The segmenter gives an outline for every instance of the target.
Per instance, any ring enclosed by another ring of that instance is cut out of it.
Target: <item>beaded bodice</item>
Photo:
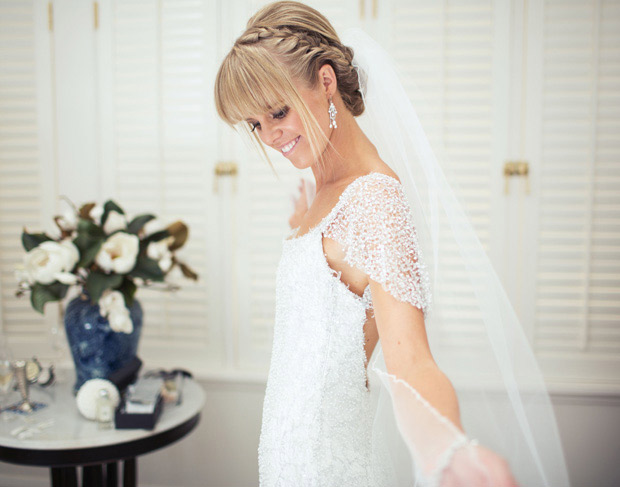
[[[322,237],[330,237],[343,246],[347,263],[361,269],[395,296],[425,310],[430,303],[427,274],[420,260],[410,211],[398,180],[380,173],[372,173],[358,178],[349,184],[332,210],[319,224],[304,235],[285,239],[276,277],[276,305],[273,346],[263,410],[263,419],[258,452],[260,486],[368,486],[393,485],[389,472],[382,470],[381,451],[373,451],[371,447],[374,404],[366,384],[366,359],[363,328],[367,309],[372,305],[369,285],[361,297],[351,291],[328,264],[324,255]]]

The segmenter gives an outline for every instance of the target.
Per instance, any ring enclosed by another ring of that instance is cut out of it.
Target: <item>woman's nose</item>
[[[282,130],[276,127],[268,127],[267,130],[263,130],[263,134],[265,138],[264,142],[270,146],[275,148],[276,143],[280,144],[282,135]]]

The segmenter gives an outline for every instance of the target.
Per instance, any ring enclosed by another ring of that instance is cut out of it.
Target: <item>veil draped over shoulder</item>
[[[360,29],[350,29],[341,36],[342,43],[354,49],[353,65],[357,68],[366,111],[360,118],[360,124],[377,148],[382,159],[398,174],[411,207],[421,253],[429,271],[433,305],[425,320],[431,351],[440,369],[449,377],[457,392],[465,436],[418,393],[415,386],[388,372],[379,340],[368,367],[376,408],[373,430],[373,448],[378,460],[393,470],[396,485],[440,485],[442,471],[455,458],[454,453],[462,448],[470,451],[470,467],[481,469],[470,437],[507,459],[519,485],[559,487],[569,486],[568,475],[552,405],[541,372],[514,310],[465,212],[455,196],[389,57],[379,45]],[[454,338],[467,326],[467,342]]]

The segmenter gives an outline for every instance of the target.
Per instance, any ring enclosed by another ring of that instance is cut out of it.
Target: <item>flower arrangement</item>
[[[185,277],[196,280],[199,276],[185,264],[177,259],[174,252],[185,244],[189,231],[184,223],[178,221],[166,226],[152,214],[142,214],[128,220],[123,210],[111,199],[102,206],[92,203],[84,204],[79,210],[71,203],[72,209],[54,218],[61,235],[55,239],[44,233],[28,233],[24,227],[22,235],[22,244],[26,252],[23,258],[23,265],[17,267],[16,274],[18,285],[16,296],[21,296],[30,291],[31,304],[35,310],[43,314],[45,302],[62,300],[71,286],[76,285],[82,286],[89,296],[92,304],[99,304],[101,315],[107,318],[113,331],[132,333],[132,324],[129,313],[138,286],[148,287],[157,282],[164,282],[174,266],[178,266]],[[177,290],[178,286],[168,283],[166,290]]]

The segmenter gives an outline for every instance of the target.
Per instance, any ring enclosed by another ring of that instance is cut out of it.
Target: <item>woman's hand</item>
[[[301,221],[308,210],[308,200],[306,192],[306,186],[303,179],[301,179],[298,187],[300,195],[296,198],[293,195],[294,212],[290,217],[288,222],[292,230],[299,227]]]
[[[461,448],[456,451],[450,463],[443,473],[439,487],[518,487],[506,460],[490,450],[478,445]]]

